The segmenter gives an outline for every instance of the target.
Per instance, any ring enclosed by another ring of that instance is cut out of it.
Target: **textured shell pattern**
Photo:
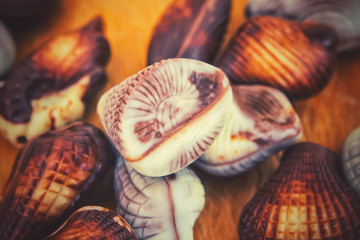
[[[125,161],[119,156],[115,172],[115,189],[117,200],[117,210],[127,221],[132,227],[140,239],[162,239],[166,240],[177,239],[181,239],[188,240],[193,239],[193,226],[204,206],[205,202],[205,195],[204,188],[199,179],[190,168],[186,168],[174,174],[163,177],[150,177],[141,175],[136,171]]]

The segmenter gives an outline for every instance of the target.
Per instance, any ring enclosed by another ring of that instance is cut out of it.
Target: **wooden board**
[[[153,29],[160,16],[171,0],[133,0],[129,1],[109,0],[100,1],[96,0],[64,0],[59,3],[55,11],[48,13],[45,19],[13,23],[10,27],[15,39],[17,47],[17,62],[21,59],[31,50],[51,37],[64,32],[81,26],[97,15],[102,15],[105,25],[105,34],[109,40],[112,51],[112,55],[107,71],[109,82],[105,89],[107,89],[142,69],[146,66],[146,60],[147,50]],[[348,133],[360,124],[360,51],[355,51],[337,57],[337,73],[325,90],[311,99],[294,103],[295,108],[300,116],[304,127],[304,136],[302,141],[311,141],[325,146],[338,153],[342,142]],[[229,178],[213,177],[201,172],[197,171],[205,187],[206,195],[206,205],[194,227],[194,239],[238,239],[237,232],[237,226],[241,210],[261,185],[265,182],[278,166],[278,154],[246,173],[241,175]],[[8,177],[18,151],[4,140],[0,138],[0,193]],[[100,204],[115,209],[111,175],[109,175],[105,186],[97,187],[86,202],[88,204]],[[244,13],[245,1],[233,1],[231,20],[225,42],[226,43],[238,27],[244,20]],[[88,110],[85,120],[89,121],[100,128],[100,124],[95,113],[96,98]]]

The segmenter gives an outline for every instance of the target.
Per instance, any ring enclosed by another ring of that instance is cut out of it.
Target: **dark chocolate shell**
[[[220,176],[230,176],[245,172],[260,162],[264,161],[268,157],[285,148],[294,143],[302,137],[302,129],[300,119],[287,98],[282,92],[274,88],[259,85],[247,86],[238,85],[240,86],[232,86],[234,99],[231,109],[227,114],[227,119],[223,129],[211,145],[200,158],[194,163],[204,170],[212,174]]]
[[[105,93],[101,98],[98,104],[98,113],[102,124],[108,135],[123,157],[139,172],[148,176],[164,176],[179,171],[197,159],[214,140],[223,127],[232,98],[232,91],[226,75],[218,68],[200,61],[189,59],[168,59],[152,65],[125,80]]]
[[[226,74],[231,82],[235,84],[255,84],[272,86],[281,90],[292,100],[302,99],[310,97],[318,93],[326,86],[333,76],[334,66],[334,47],[336,44],[336,35],[332,28],[323,25],[306,23],[302,24],[292,21],[270,16],[253,17],[245,22],[238,30],[220,57],[216,65],[222,69]]]
[[[42,240],[97,240],[101,239],[122,240],[136,240],[138,239],[134,231],[128,223],[117,213],[107,208],[96,206],[86,206],[75,211],[64,223],[60,228]]]
[[[193,240],[193,227],[196,220],[199,216],[205,204],[205,190],[200,180],[194,172],[189,168],[185,168],[178,172],[165,177],[152,177],[144,176],[136,171],[120,156],[115,169],[115,190],[117,201],[117,212],[127,220],[137,234],[140,239],[144,239],[189,240]]]
[[[340,176],[336,168],[336,156],[332,151],[313,143],[306,142],[294,145],[285,150],[278,169],[253,197],[244,208],[241,215],[239,225],[239,239],[294,239],[324,239],[333,240],[337,239],[350,240],[360,239],[360,199],[357,195],[344,181]]]
[[[42,237],[56,226],[57,222],[81,195],[84,191],[108,169],[115,157],[112,145],[101,130],[89,124],[77,122],[66,128],[46,133],[41,135],[29,142],[19,154],[4,192],[3,198],[0,204],[0,239],[5,240],[10,239],[19,240],[24,239],[28,240]]]
[[[19,66],[14,69],[0,87],[0,133],[14,145],[20,147],[28,140],[46,131],[63,127],[69,123],[82,118],[87,103],[105,85],[106,81],[105,67],[110,57],[110,50],[109,45],[103,34],[103,26],[102,21],[99,16],[82,28],[59,35],[49,40],[26,57]]]
[[[339,42],[338,51],[346,51],[360,48],[360,1],[356,0],[343,0],[339,1],[333,0],[256,0],[250,0],[246,9],[246,14],[249,16],[262,15],[273,15],[296,20],[301,22],[308,21],[326,24],[334,28],[339,37]]]
[[[231,0],[174,0],[168,7],[158,22],[155,29],[149,46],[147,63],[150,65],[161,60],[169,58],[188,58],[195,59],[211,63],[214,59],[220,47],[227,29],[227,25],[230,17]]]

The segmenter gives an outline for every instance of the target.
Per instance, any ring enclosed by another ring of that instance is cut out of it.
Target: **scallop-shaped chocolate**
[[[356,0],[344,0],[340,1],[328,0],[250,0],[246,9],[246,14],[249,16],[262,15],[274,15],[286,18],[295,19],[298,21],[309,21],[327,24],[335,29],[339,37],[339,44],[338,49],[339,51],[350,50],[356,48],[360,48],[360,23],[360,1]]]
[[[128,223],[117,213],[109,209],[98,206],[86,206],[77,210],[66,220],[60,228],[42,240],[97,240],[101,239],[122,240],[136,240],[138,239],[134,231]]]
[[[107,170],[115,159],[113,148],[103,132],[92,125],[78,122],[63,129],[42,134],[25,145],[24,149],[19,153],[6,187],[0,205],[0,239],[5,240],[11,239],[22,240],[34,240],[45,236],[56,227],[57,222],[80,197],[83,192]]]
[[[120,156],[115,169],[115,190],[117,201],[117,210],[127,221],[138,235],[139,239],[174,240],[189,240],[193,239],[193,227],[195,222],[203,208],[205,203],[205,195],[204,188],[196,174],[189,168],[185,168],[178,172],[164,177],[150,177],[142,175],[136,171]]]
[[[171,58],[189,58],[204,61],[210,63],[214,60],[223,40],[226,31],[230,16],[231,0],[173,0],[159,20],[154,31],[149,48],[147,61],[149,65],[164,59]]]
[[[225,72],[231,82],[235,84],[256,84],[272,86],[281,90],[292,100],[308,98],[320,92],[328,83],[332,77],[334,69],[334,47],[336,44],[336,35],[333,29],[327,26],[318,24],[306,23],[300,24],[296,22],[275,17],[266,16],[252,18],[246,21],[237,31],[219,59],[217,65]]]
[[[241,214],[239,225],[239,239],[290,239],[294,240],[301,239],[360,239],[360,199],[357,195],[344,181],[340,176],[336,166],[336,155],[331,151],[317,144],[305,142],[289,147],[282,156],[279,168],[259,190],[244,208]]]
[[[249,86],[232,86],[234,99],[224,127],[213,143],[195,163],[204,170],[212,174],[222,176],[230,176],[244,172],[270,156],[292,144],[301,138],[302,134],[300,119],[287,98],[281,91],[270,87],[257,85]]]
[[[105,85],[106,81],[105,67],[110,57],[110,50],[109,45],[103,34],[103,27],[102,20],[98,17],[82,28],[59,35],[46,42],[30,54],[14,69],[0,86],[0,134],[15,146],[20,147],[28,140],[47,131],[63,127],[67,124],[83,117],[85,110],[86,104]]]
[[[223,127],[232,98],[232,93],[228,79],[222,71],[215,67],[200,61],[189,59],[168,59],[154,64],[125,80],[105,93],[101,98],[98,104],[98,114],[101,120],[102,124],[108,135],[121,154],[136,170],[145,175],[152,176],[163,176],[176,172],[190,164],[200,156],[214,140]]]
[[[341,152],[342,160],[342,166],[344,175],[347,181],[353,188],[358,194],[360,197],[360,127],[358,127],[349,134],[344,141],[342,147],[342,154]]]
[[[13,63],[15,59],[15,44],[13,39],[10,33],[7,29],[5,25],[0,21],[0,76],[7,72],[7,71],[11,66]],[[1,85],[1,80],[0,83]]]

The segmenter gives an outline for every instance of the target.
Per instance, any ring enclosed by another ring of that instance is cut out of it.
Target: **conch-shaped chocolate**
[[[174,240],[189,240],[193,239],[193,227],[195,222],[203,208],[205,203],[205,195],[204,188],[196,174],[189,168],[185,168],[178,172],[164,177],[149,177],[141,175],[119,156],[115,172],[115,189],[117,200],[117,210],[127,221],[138,235],[139,239]]]
[[[299,21],[316,22],[326,24],[334,28],[339,37],[338,51],[342,51],[360,48],[360,13],[359,15],[360,7],[360,1],[356,0],[343,0],[339,1],[319,0],[250,0],[246,9],[246,14],[249,16],[262,15],[274,15]]]
[[[282,156],[279,168],[254,196],[244,208],[241,215],[239,225],[239,239],[290,239],[294,240],[307,239],[360,239],[360,199],[357,195],[344,181],[337,172],[336,165],[336,155],[328,149],[313,143],[304,142],[289,147]]]
[[[104,37],[102,19],[97,17],[85,26],[79,29],[56,36],[41,46],[24,59],[21,64],[10,73],[8,77],[0,87],[0,134],[14,145],[19,147],[28,140],[46,131],[62,127],[69,123],[81,118],[85,110],[85,103],[92,98],[106,83],[105,67],[110,57],[110,50],[108,42]]]
[[[97,240],[101,239],[124,240],[136,240],[138,239],[134,231],[128,223],[117,213],[107,208],[96,206],[86,206],[75,211],[64,223],[61,227],[52,234],[42,240]]]
[[[174,0],[165,11],[163,15],[158,22],[155,29],[149,46],[147,62],[150,65],[161,60],[169,58],[188,58],[195,59],[210,63],[213,61],[220,47],[224,37],[230,17],[231,0]]]
[[[15,59],[15,44],[10,33],[7,29],[5,25],[0,21],[0,77],[5,73],[6,73],[13,63]],[[0,88],[3,83],[0,79]]]
[[[342,147],[342,154],[341,152],[342,160],[342,167],[344,175],[347,181],[351,186],[358,194],[360,197],[360,127],[358,127],[349,134],[344,141]]]
[[[333,29],[324,25],[309,23],[304,23],[300,24],[296,22],[275,17],[267,16],[250,18],[242,25],[239,28],[219,59],[216,65],[222,69],[226,74],[231,82],[235,84],[255,84],[272,86],[281,90],[292,100],[302,99],[310,97],[321,91],[328,83],[332,77],[334,69],[334,60],[335,56],[334,51],[337,37]]]
[[[189,59],[169,59],[158,62],[131,76],[105,93],[101,98],[98,104],[98,113],[102,124],[108,135],[121,154],[130,165],[143,175],[152,176],[164,176],[179,171],[197,159],[207,148],[212,143],[223,127],[232,98],[232,93],[229,81],[224,73],[219,69],[201,61]]]
[[[89,124],[77,122],[63,129],[45,133],[30,141],[19,154],[4,192],[0,207],[0,239],[5,240],[11,239],[22,240],[38,239],[47,235],[53,229],[54,225],[74,203],[86,189],[108,169],[115,157],[112,145],[101,130]]]
[[[244,172],[270,156],[292,144],[301,138],[302,134],[300,119],[287,98],[281,91],[270,87],[257,85],[250,86],[240,85],[238,86],[232,86],[234,99],[231,105],[231,110],[228,111],[225,126],[215,140],[195,164],[211,174],[222,176],[230,176]]]

